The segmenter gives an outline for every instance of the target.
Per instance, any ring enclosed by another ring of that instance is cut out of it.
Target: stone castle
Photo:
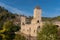
[[[33,19],[32,19],[30,24],[26,24],[26,17],[24,16],[20,17],[21,19],[20,18],[21,22],[21,28],[20,32],[28,37],[29,36],[31,36],[33,38],[34,36],[34,39],[32,40],[35,40],[35,37],[37,37],[37,32],[42,29],[42,26],[44,22],[42,22],[42,18],[41,13],[42,15],[42,9],[38,6],[34,8],[34,12]],[[55,21],[54,24],[60,26],[60,22],[59,21]]]
[[[38,5],[36,8],[35,6],[33,18],[31,21],[31,24],[26,24],[26,17],[22,16],[24,17],[21,17],[21,32],[25,34],[25,35],[29,35],[34,37],[37,36],[37,32],[42,26],[41,15],[42,11],[40,7]]]

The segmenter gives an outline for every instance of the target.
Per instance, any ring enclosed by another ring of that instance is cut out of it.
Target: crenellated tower
[[[42,11],[40,7],[38,6],[37,5],[34,9],[34,13],[32,22],[33,24],[40,23],[41,23],[41,17]]]

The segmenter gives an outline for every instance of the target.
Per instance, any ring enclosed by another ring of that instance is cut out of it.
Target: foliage
[[[48,17],[42,17],[42,21],[52,21],[52,18]]]
[[[58,30],[58,40],[60,40],[60,27]]]
[[[0,40],[13,40],[15,36],[15,34],[0,34]]]
[[[26,38],[24,36],[16,34],[14,40],[25,40]]]
[[[0,6],[0,30],[4,28],[3,27],[4,21],[5,23],[8,19],[9,21],[15,19],[15,15],[13,14],[3,7]]]
[[[9,21],[5,22],[3,26],[3,30],[0,30],[0,33],[9,33],[7,32],[11,33],[9,32],[14,32],[18,31],[20,27],[15,25],[14,25],[12,21]]]
[[[13,24],[13,22],[9,21],[7,21],[3,26],[6,30],[8,32],[15,32],[19,30],[18,28],[21,28],[18,26]]]
[[[57,36],[58,38],[57,34],[58,30],[57,32],[57,26],[56,26],[51,23],[47,23],[43,26],[42,31],[39,32],[38,35],[37,39],[40,40],[57,40]]]
[[[0,40],[24,40],[27,39],[23,36],[18,34],[0,34]]]

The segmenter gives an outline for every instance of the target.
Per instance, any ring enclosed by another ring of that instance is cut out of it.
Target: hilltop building
[[[42,22],[41,17],[42,11],[40,7],[38,6],[34,8],[34,12],[33,19],[32,19],[30,24],[27,24],[26,17],[24,16],[21,17],[21,31],[20,29],[21,33],[22,33],[28,36],[35,37],[37,36],[37,31],[39,31],[42,27]]]
[[[44,21],[43,23],[42,19],[42,15],[41,17],[42,11],[42,9],[38,6],[34,8],[34,12],[33,19],[31,21],[27,21],[29,20],[25,17],[27,16],[20,16],[20,19],[21,23],[20,21],[21,26],[20,33],[22,33],[25,37],[26,35],[27,40],[36,40],[37,34],[37,32],[41,31],[42,27],[42,25],[46,22]],[[60,22],[55,22],[52,24],[59,25],[60,27]],[[19,18],[18,17],[18,19],[19,19]],[[16,21],[16,23],[17,23],[17,22]],[[19,23],[19,22],[18,21],[18,23]]]

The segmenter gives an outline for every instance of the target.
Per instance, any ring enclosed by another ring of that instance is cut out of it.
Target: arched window
[[[28,39],[27,38],[27,40],[28,40]]]
[[[25,25],[23,22],[22,25]]]
[[[60,26],[56,25],[54,26],[58,27]]]
[[[38,29],[40,29],[40,26],[38,26]]]
[[[39,20],[36,22],[39,23]]]
[[[37,32],[41,31],[40,30],[40,26],[37,27]]]
[[[35,29],[34,32],[35,34]]]

